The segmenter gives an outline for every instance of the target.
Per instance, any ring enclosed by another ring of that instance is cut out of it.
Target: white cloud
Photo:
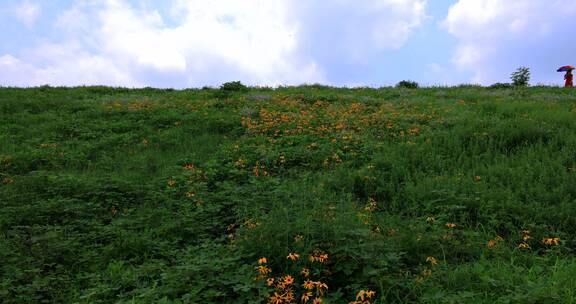
[[[273,0],[174,0],[170,2],[171,13],[167,16],[149,6],[133,6],[122,0],[78,1],[67,10],[61,12],[54,24],[62,36],[57,39],[44,39],[34,51],[12,58],[21,68],[19,74],[28,73],[35,84],[50,83],[70,85],[92,83],[104,83],[133,86],[146,85],[182,87],[186,86],[215,85],[227,81],[239,79],[246,83],[268,85],[327,82],[325,74],[330,62],[324,61],[325,56],[343,60],[369,62],[369,57],[384,49],[401,47],[424,19],[426,0],[378,0],[360,3],[350,0],[321,1]],[[0,85],[10,80],[0,71]],[[327,56],[318,51],[327,50]]]
[[[553,71],[557,65],[572,64],[569,60],[574,58],[572,50],[576,49],[576,42],[569,38],[573,35],[574,18],[576,17],[576,0],[460,0],[450,7],[448,14],[443,24],[448,32],[458,39],[458,46],[453,60],[456,65],[464,69],[475,70],[475,75],[473,81],[486,84],[493,80],[506,81],[513,70],[522,64],[533,68],[535,81],[544,82],[554,82],[556,76]]]
[[[26,26],[29,28],[32,28],[40,14],[41,9],[39,5],[35,3],[33,3],[27,0],[19,4],[14,7],[13,10],[16,18]]]

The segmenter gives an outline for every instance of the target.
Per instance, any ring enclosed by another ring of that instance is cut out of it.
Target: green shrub
[[[234,81],[232,82],[227,82],[221,85],[220,90],[224,91],[235,92],[243,92],[248,91],[248,87],[243,84],[239,81]]]
[[[528,86],[528,84],[530,77],[530,73],[529,68],[525,67],[520,67],[511,75],[511,79],[514,86]]]
[[[513,86],[509,83],[495,83],[491,85],[490,84],[489,88],[494,89],[503,89],[510,88]]]
[[[416,81],[403,80],[396,84],[396,88],[403,88],[412,89],[416,89],[420,86],[419,85]]]

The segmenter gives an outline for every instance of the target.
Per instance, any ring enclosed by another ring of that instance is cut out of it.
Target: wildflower
[[[176,185],[176,181],[175,181],[172,179],[171,178],[168,182],[168,186],[170,187],[174,187]]]
[[[258,260],[258,264],[265,264],[267,263],[267,259],[264,257],[263,257]]]
[[[265,275],[271,272],[271,269],[266,266],[260,265],[261,266],[256,266],[257,271],[258,269],[259,274],[264,275]]]
[[[306,303],[311,298],[313,294],[312,292],[305,292],[307,293],[303,293],[301,297],[301,301]]]
[[[304,277],[308,277],[309,275],[309,269],[307,268],[303,268],[301,269],[301,273]]]
[[[495,247],[496,243],[494,240],[488,240],[487,242],[487,246],[488,248],[492,248]]]
[[[274,280],[276,279],[273,278],[268,278],[266,281],[266,282],[268,286],[272,286],[274,284]]]
[[[356,298],[356,300],[359,301],[363,302],[367,299],[366,298],[370,299],[371,297],[375,295],[375,293],[374,291],[366,290],[361,290],[357,293]]]
[[[320,281],[316,282],[315,283],[317,290],[318,293],[323,294],[325,290],[329,289],[328,288],[327,284]]]
[[[320,254],[317,258],[317,260],[321,263],[325,262],[328,258],[328,254],[324,253],[325,254]]]
[[[530,245],[524,242],[522,244],[521,242],[518,246],[518,248],[523,249],[529,249],[531,248]]]
[[[372,198],[369,198],[368,202],[364,209],[364,210],[368,212],[372,212],[376,210],[377,206],[377,202]]]
[[[321,298],[319,297],[318,297],[314,299],[312,303],[315,304],[321,304],[323,302]]]
[[[194,170],[194,165],[190,163],[186,163],[183,167],[184,169],[189,170]]]
[[[560,241],[560,238],[558,237],[551,237],[549,238],[543,238],[542,243],[546,244],[547,245],[558,245]]]
[[[447,228],[452,229],[456,227],[457,225],[453,223],[447,223],[445,224]]]
[[[293,261],[294,261],[298,259],[300,255],[298,253],[294,252],[295,253],[289,253],[287,257],[287,259],[289,259]]]
[[[284,284],[289,285],[290,285],[294,282],[294,278],[292,276],[288,275],[286,275],[283,279]]]
[[[294,299],[294,293],[292,289],[287,289],[285,293],[283,295],[283,299],[285,302],[286,303],[293,303]]]
[[[186,195],[187,198],[191,198],[195,196],[195,193],[190,191],[191,192],[187,192]]]
[[[426,258],[426,262],[428,262],[432,265],[436,265],[438,263],[437,258],[436,260],[433,256],[429,256]]]
[[[312,290],[314,287],[315,286],[315,282],[314,282],[310,280],[306,280],[302,285],[305,289],[310,290]]]
[[[474,179],[474,181],[478,182],[481,181],[481,176],[475,176]]]
[[[147,145],[149,144],[149,141],[147,139],[143,139],[142,142],[142,144]]]
[[[432,216],[428,216],[426,219],[426,222],[429,224],[433,224],[435,220],[436,219]]]
[[[303,236],[298,234],[299,235],[295,235],[294,238],[294,240],[295,242],[299,242],[303,240],[304,237]]]
[[[279,294],[276,292],[274,292],[274,295],[270,296],[269,301],[270,304],[282,304],[283,302],[283,297]]]

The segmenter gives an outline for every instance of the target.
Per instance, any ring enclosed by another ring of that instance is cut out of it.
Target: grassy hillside
[[[0,303],[293,303],[403,303],[576,303],[576,91],[562,88],[489,89],[471,86],[417,89],[345,89],[311,86],[247,91],[123,89],[99,87],[65,88],[0,88]]]

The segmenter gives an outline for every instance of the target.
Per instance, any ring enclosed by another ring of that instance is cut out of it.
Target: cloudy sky
[[[562,84],[562,75],[554,71],[561,65],[576,65],[576,1],[571,0],[202,0],[0,0],[0,86],[75,85],[106,85],[136,87],[148,86],[182,88],[186,87],[217,86],[226,81],[240,80],[251,85],[279,85],[317,83],[341,86],[374,86],[392,85],[405,78],[425,85],[447,85],[465,83],[490,84],[496,82],[507,82],[511,73],[520,66],[528,66],[532,72],[531,83]]]

